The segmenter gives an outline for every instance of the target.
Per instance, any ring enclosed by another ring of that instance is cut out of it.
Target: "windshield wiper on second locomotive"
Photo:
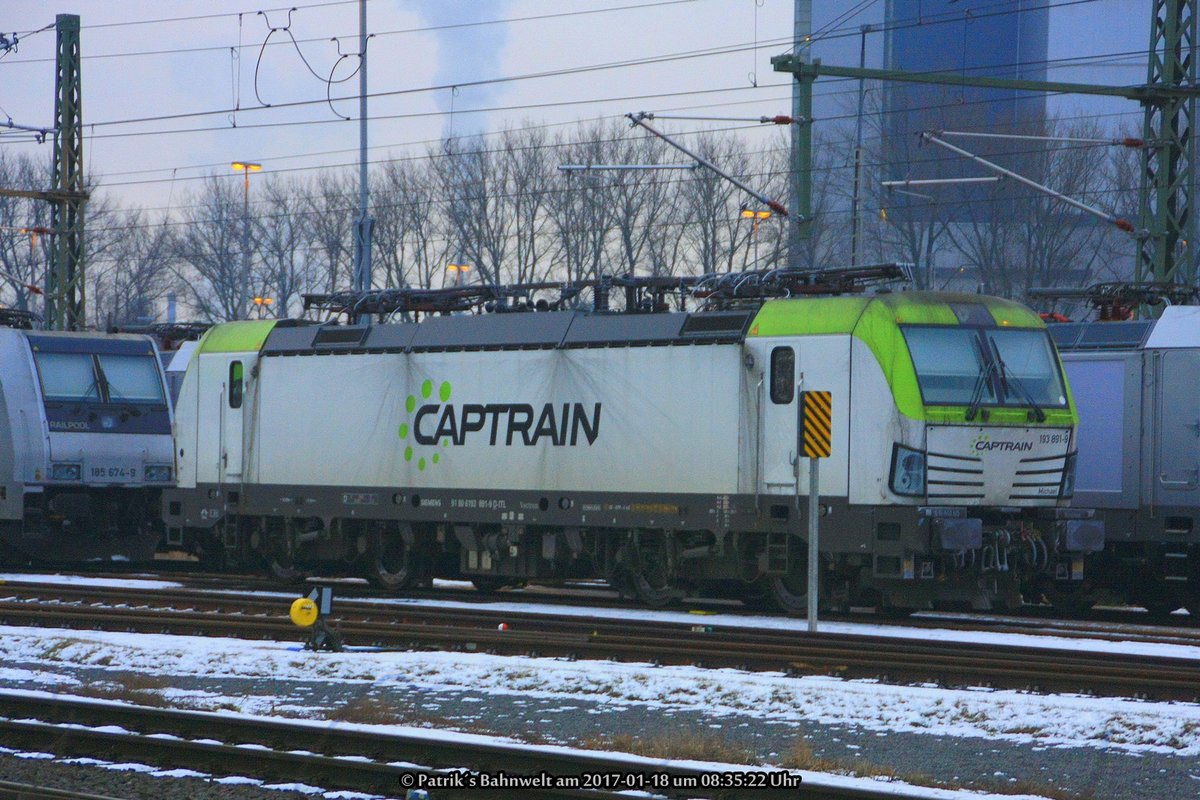
[[[1037,422],[1044,422],[1046,418],[1045,412],[1037,403],[1028,389],[1020,379],[1014,375],[1010,378],[994,337],[988,337],[995,356],[995,362],[999,371],[1000,389],[1004,396],[1007,396],[1009,383],[1016,387],[1019,394],[1023,396],[1027,406],[1033,413]]]
[[[987,357],[982,344],[976,336],[975,341],[979,362],[979,374],[973,389],[970,402],[965,415],[966,421],[973,421],[979,412],[987,385],[995,368],[993,361]]]

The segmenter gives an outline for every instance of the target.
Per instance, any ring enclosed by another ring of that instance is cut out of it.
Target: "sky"
[[[297,10],[236,0],[6,0],[0,8],[0,32],[19,34],[19,47],[0,57],[0,119],[27,126],[50,126],[53,116],[55,13],[80,15],[86,171],[119,203],[164,214],[213,172],[240,181],[228,165],[235,160],[260,162],[266,174],[305,174],[317,168],[358,164],[358,91],[358,0],[297,0]],[[420,154],[442,136],[463,136],[533,123],[568,132],[583,122],[630,112],[749,117],[789,113],[790,78],[772,71],[769,58],[790,49],[794,0],[368,0],[368,76],[370,161]],[[1050,4],[1050,79],[1131,83],[1145,80],[1150,8],[1149,0],[1021,0]],[[814,4],[814,55],[829,64],[855,65],[861,25],[881,25],[887,0],[819,0]],[[1140,112],[1132,102],[1068,99],[1054,101],[1052,108],[1065,115],[1101,115],[1140,131]],[[824,79],[816,85],[816,122],[853,110],[854,83]],[[34,143],[27,133],[0,132],[0,147],[50,160],[51,145]],[[675,134],[742,123],[664,120],[661,127]],[[882,66],[882,37],[873,33],[867,39],[867,65]],[[750,141],[772,142],[769,125],[743,132]],[[963,0],[964,6],[1010,6],[1014,0]],[[1062,60],[1079,58],[1094,62],[1080,68]]]

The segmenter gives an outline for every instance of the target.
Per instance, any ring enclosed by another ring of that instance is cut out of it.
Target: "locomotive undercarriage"
[[[1192,616],[1200,615],[1200,543],[1191,542],[1137,541],[1109,542],[1103,551],[1088,559],[1089,579],[1083,601],[1085,608],[1097,603],[1131,604],[1143,607],[1154,616],[1165,616],[1184,606]]]
[[[601,526],[586,524],[600,514],[578,512],[602,506],[598,503],[508,500],[492,508],[529,508],[522,521],[494,518],[518,516],[514,512],[446,514],[455,504],[426,497],[419,506],[398,494],[395,515],[435,517],[431,519],[367,519],[344,517],[229,514],[252,505],[236,497],[211,527],[178,529],[175,534],[216,565],[268,571],[284,581],[312,572],[361,576],[395,592],[436,578],[469,580],[485,592],[528,583],[553,584],[576,580],[603,580],[624,595],[652,606],[663,606],[688,595],[736,597],[754,605],[769,603],[792,613],[804,613],[807,605],[807,548],[794,498],[715,498],[710,507],[663,502],[624,505]],[[823,506],[820,603],[836,609],[862,605],[905,611],[939,606],[983,609],[1011,607],[1043,595],[1073,597],[1082,584],[1083,566],[1078,529],[1067,535],[1068,522],[1034,509],[971,519],[959,508],[942,517],[910,507],[867,508],[835,503]],[[641,507],[676,524],[671,528],[620,523]],[[720,531],[686,524],[707,518],[733,523]],[[337,497],[360,499],[365,493],[341,493]],[[177,501],[176,517],[190,514]],[[320,500],[303,504],[320,510]]]
[[[24,493],[23,519],[0,521],[0,563],[66,563],[86,561],[146,561],[151,560],[162,536],[159,491],[129,488],[47,487],[41,491]]]

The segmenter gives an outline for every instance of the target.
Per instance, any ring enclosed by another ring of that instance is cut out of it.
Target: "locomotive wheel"
[[[372,538],[371,547],[371,556],[367,566],[367,578],[374,584],[390,591],[401,591],[412,584],[416,573],[415,560],[411,550],[400,535],[387,535],[380,533],[375,533]]]
[[[673,570],[667,550],[667,545],[661,535],[640,543],[635,552],[628,552],[628,561],[629,575],[638,599],[647,605],[654,607],[666,606],[681,596],[680,591],[673,584]]]
[[[269,559],[267,567],[272,577],[286,584],[296,584],[304,582],[306,578],[305,573],[296,567],[291,557],[283,554],[276,554]]]
[[[767,578],[767,587],[773,600],[778,607],[787,614],[798,615],[807,614],[808,607],[807,584],[807,573],[803,572],[799,574],[794,573],[782,576],[772,576]]]

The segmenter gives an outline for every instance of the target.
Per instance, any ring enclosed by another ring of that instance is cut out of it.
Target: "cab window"
[[[231,409],[241,408],[243,396],[243,383],[244,375],[242,361],[232,361],[229,370],[228,393],[228,402]]]
[[[776,347],[771,351],[770,366],[770,396],[773,403],[778,404],[789,404],[794,396],[795,378],[795,361],[794,352],[791,347]]]

